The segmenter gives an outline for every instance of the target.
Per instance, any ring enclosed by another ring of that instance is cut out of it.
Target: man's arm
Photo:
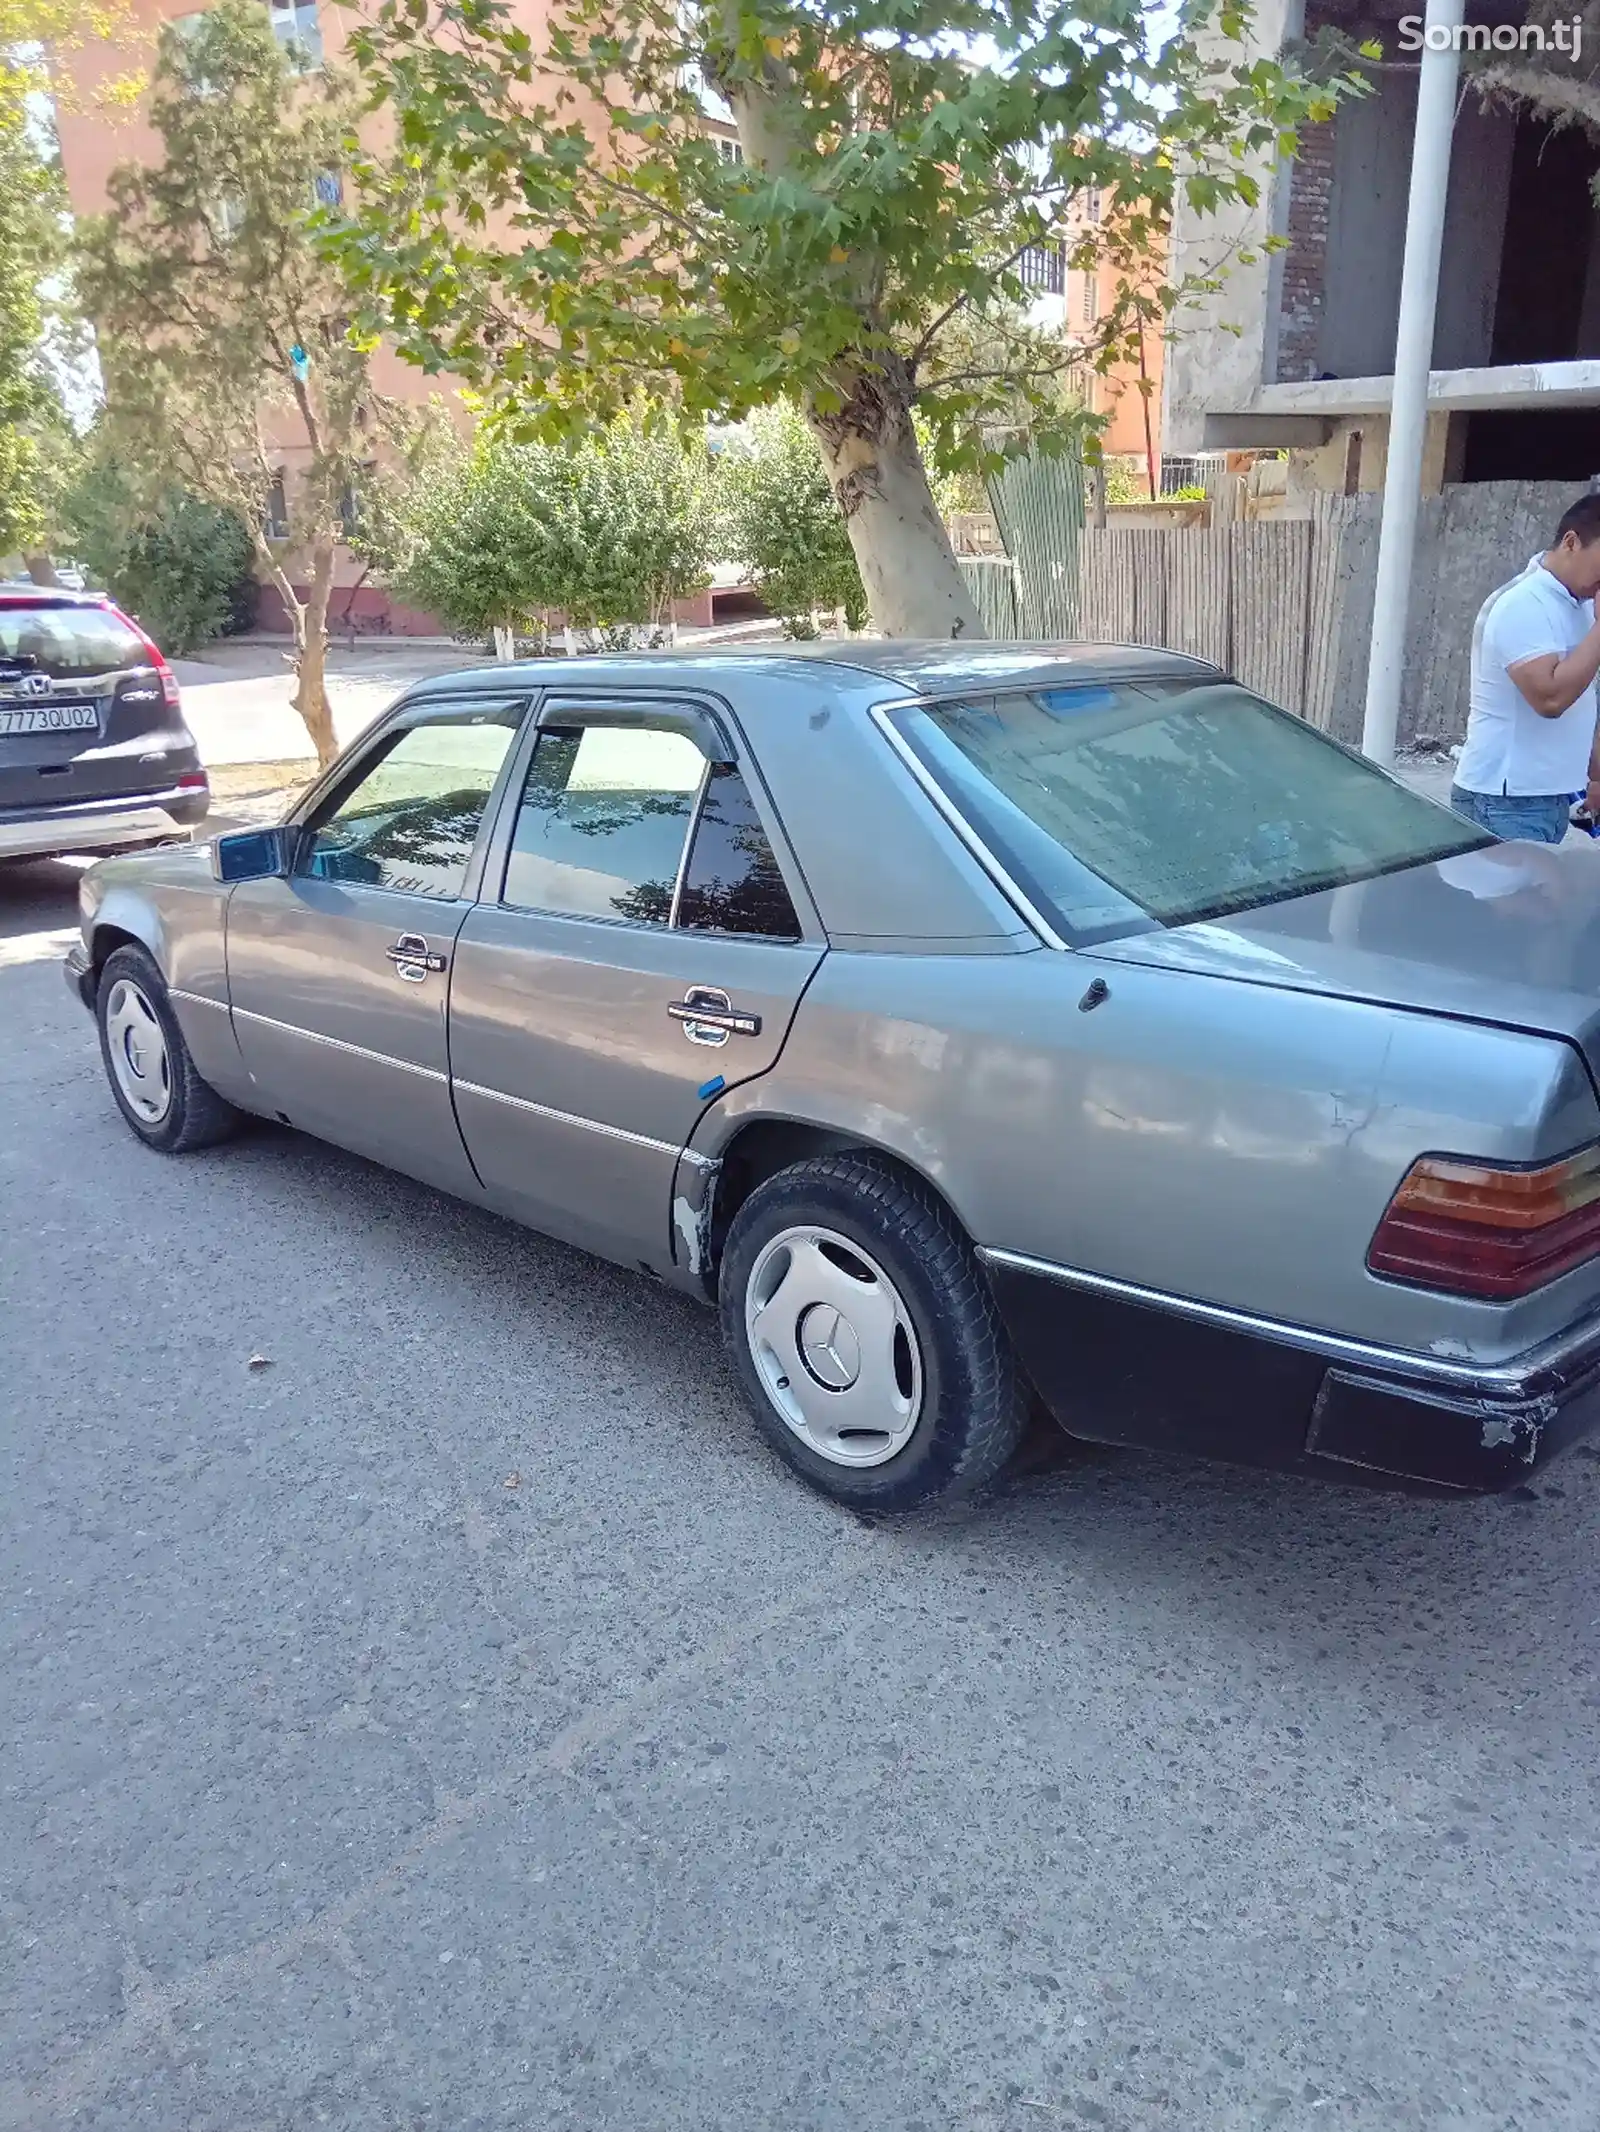
[[[1592,820],[1600,820],[1600,723],[1597,723],[1596,734],[1591,747],[1586,794],[1584,804]]]
[[[1531,707],[1541,716],[1554,719],[1569,709],[1600,674],[1600,622],[1596,622],[1577,646],[1564,657],[1551,653],[1518,661],[1506,667],[1507,674]]]

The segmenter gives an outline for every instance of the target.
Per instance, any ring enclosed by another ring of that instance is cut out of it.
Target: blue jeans
[[[1547,844],[1561,844],[1568,830],[1573,801],[1571,794],[1525,796],[1477,793],[1453,785],[1450,795],[1451,809],[1502,840],[1524,840]]]

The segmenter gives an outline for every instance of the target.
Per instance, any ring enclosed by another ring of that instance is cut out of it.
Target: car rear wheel
[[[793,1469],[819,1490],[852,1507],[893,1511],[972,1491],[997,1475],[1016,1445],[1026,1412],[1017,1370],[987,1287],[967,1240],[943,1205],[888,1164],[868,1156],[838,1155],[809,1160],[780,1172],[753,1191],[731,1223],[718,1279],[723,1333],[751,1410],[765,1437]]]
[[[129,945],[109,955],[101,973],[96,998],[102,1054],[112,1091],[126,1121],[145,1144],[165,1153],[183,1153],[221,1141],[237,1129],[242,1115],[203,1080],[195,1067],[171,1007],[159,970],[145,950]]]

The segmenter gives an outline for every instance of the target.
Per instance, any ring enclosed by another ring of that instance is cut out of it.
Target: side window
[[[685,841],[707,765],[702,753],[684,733],[635,727],[594,725],[568,731],[545,730],[535,748],[515,822],[503,889],[503,902],[531,909],[668,924]]]
[[[487,800],[522,718],[521,705],[494,705],[400,728],[377,760],[314,821],[295,870],[305,876],[374,886],[440,899],[459,897]]]
[[[718,764],[711,767],[679,898],[678,923],[682,928],[793,941],[802,937],[798,918],[744,779],[735,766]]]

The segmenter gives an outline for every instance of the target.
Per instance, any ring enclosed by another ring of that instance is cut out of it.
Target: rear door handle
[[[395,965],[399,975],[408,982],[422,982],[429,972],[441,972],[447,967],[447,959],[443,953],[432,950],[424,936],[412,933],[402,933],[393,945],[385,951],[388,959]]]
[[[697,985],[688,987],[684,998],[670,1003],[667,1010],[670,1017],[681,1023],[689,1040],[703,1044],[719,1045],[725,1043],[729,1035],[759,1036],[762,1028],[761,1016],[733,1008],[728,994],[719,987]]]

